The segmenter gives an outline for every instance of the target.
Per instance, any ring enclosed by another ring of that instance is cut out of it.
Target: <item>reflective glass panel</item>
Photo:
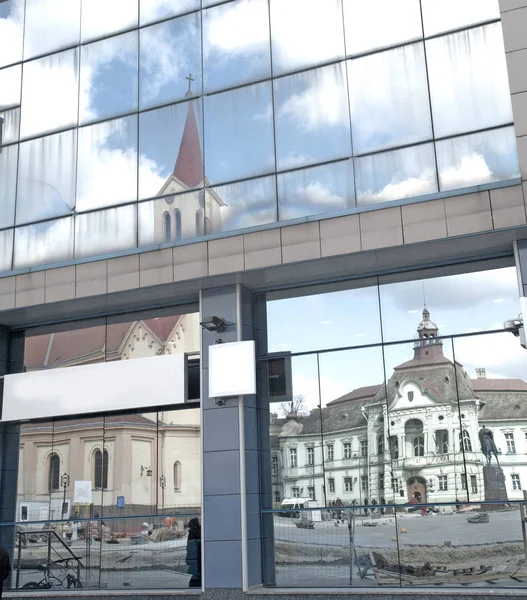
[[[311,164],[351,155],[350,123],[344,62],[329,66],[274,80],[275,122],[278,170]]]
[[[24,64],[23,69],[21,130],[21,137],[27,137],[50,131],[73,126],[77,124],[78,102],[78,48],[29,62]]]
[[[255,175],[273,171],[275,167],[274,152],[274,141],[272,117],[272,96],[270,83],[264,83],[210,96],[205,98],[205,139],[206,175],[209,182],[213,183]]]
[[[20,64],[15,66],[6,68],[0,70],[0,110],[20,106],[21,94],[21,80],[22,68]]]
[[[457,29],[479,23],[494,19],[500,19],[499,3],[495,0],[466,0],[460,3],[453,0],[444,0],[439,3],[435,0],[422,0],[422,10],[425,35],[430,36],[442,32]]]
[[[18,145],[1,148],[0,155],[0,228],[11,226],[14,224],[15,198],[16,194],[17,165],[18,153]]]
[[[136,27],[138,23],[138,0],[113,0],[109,3],[104,0],[84,0],[82,6],[82,26],[81,37],[83,42],[115,33],[131,28]]]
[[[359,282],[365,287],[316,294],[316,287],[311,295],[267,301],[268,343],[268,352],[301,352],[316,349],[326,349],[374,344],[381,342],[381,330],[378,306],[378,290],[375,281],[370,279]],[[302,329],[303,335],[297,335]],[[304,325],[309,322],[309,329]]]
[[[53,452],[53,420],[37,423],[24,423],[20,429],[20,440],[18,474],[17,497],[19,501],[16,520],[25,521],[47,521],[51,518],[57,519],[61,518],[60,512],[61,506],[54,503],[53,517],[51,517],[50,504],[52,489],[56,494],[60,489],[60,476],[64,472],[59,469],[64,466],[64,456],[60,457],[59,452]],[[30,530],[34,530],[35,524],[24,527]],[[28,547],[28,541],[24,540],[22,546]],[[32,355],[32,348],[28,348],[28,353]]]
[[[204,233],[205,214],[204,207],[204,196],[211,193],[203,190],[168,196],[152,201],[142,202],[138,205],[139,229],[139,243],[142,247],[193,238]]]
[[[440,185],[441,190],[448,190],[520,177],[520,173],[514,129],[510,127],[450,139],[436,142],[436,146]]]
[[[198,187],[202,184],[204,178],[203,171],[202,144],[202,120],[201,99],[174,105],[160,109],[143,113],[139,117],[140,136],[139,181],[139,197],[144,198],[174,194]]]
[[[366,156],[355,159],[357,205],[361,206],[438,192],[434,150],[432,143],[393,151]]]
[[[24,42],[24,59],[44,54],[78,44],[80,31],[81,0],[26,0]],[[52,29],[53,34],[49,35]]]
[[[20,144],[19,155],[16,224],[25,223],[57,216],[72,214],[75,208],[75,181],[76,177],[75,160],[77,145],[77,130],[70,130],[61,133],[36,139]]]
[[[21,268],[50,263],[69,260],[73,259],[73,219],[70,217],[17,228],[15,232],[14,263],[14,268]]]
[[[466,399],[460,409],[460,416],[456,440],[464,454],[467,478],[466,485],[469,498],[474,502],[485,500],[524,499],[521,487],[513,479],[524,479],[527,475],[520,465],[524,463],[527,446],[524,428],[525,420],[524,403],[527,392],[526,372],[527,357],[517,338],[507,332],[456,338],[453,342],[456,361],[462,365],[466,377],[457,380],[460,400]],[[492,438],[493,444],[488,444],[488,437]]]
[[[431,138],[432,134],[423,43],[406,46],[354,60],[348,61],[348,71],[352,129],[353,148],[355,155],[379,149],[411,143]]]
[[[15,108],[10,110],[0,110],[0,145],[15,142],[19,139],[20,108]]]
[[[201,30],[199,12],[140,30],[140,108],[146,108],[201,93]]]
[[[21,77],[22,69],[21,65],[18,65],[0,70],[0,146],[6,144],[18,141],[19,137],[20,117],[21,87]]]
[[[265,78],[270,76],[270,54],[268,6],[266,0],[237,0],[232,2],[203,11],[203,55],[204,89],[210,91],[233,86]]]
[[[326,0],[322,3],[318,0],[270,0],[272,43],[273,74],[277,75],[286,72],[343,58],[344,54],[344,47],[341,0]]]
[[[23,41],[23,28],[25,0],[8,0],[0,4],[0,67],[6,65],[18,62],[22,59]]]
[[[421,13],[419,0],[400,0],[396,2],[392,0],[369,0],[365,3],[358,0],[343,0],[345,30],[346,40],[346,51],[347,55],[360,53],[373,49],[385,47],[408,41],[412,41],[422,37]]]
[[[80,124],[95,120],[114,116],[131,111],[137,108],[138,80],[138,32],[135,31],[81,47],[81,76],[79,118]]]
[[[441,276],[436,272],[430,272],[426,278],[384,284],[385,278],[380,278],[380,291],[384,341],[393,341],[414,338],[419,322],[429,320],[437,326],[439,335],[448,335],[498,329],[502,329],[504,321],[520,312],[516,271],[514,267],[509,267],[469,273]],[[423,318],[423,306],[425,302],[429,317]]]
[[[0,231],[0,271],[7,271],[11,269],[12,265],[13,237],[13,229],[6,230]]]
[[[137,199],[137,115],[128,117],[109,121],[79,129],[77,196],[76,206],[78,211],[82,211],[125,202]]]
[[[276,192],[276,182],[274,177],[266,177],[217,187],[205,190],[205,207],[206,225],[205,229],[207,234],[271,223],[277,221]]]
[[[175,3],[174,0],[142,0],[140,3],[140,24],[142,25],[194,10],[201,9],[201,4],[200,0],[177,0]]]
[[[130,249],[136,247],[137,226],[136,205],[130,205],[117,208],[92,212],[76,216],[75,231],[75,257],[79,258]]]
[[[439,137],[502,124],[512,121],[512,112],[502,31],[500,22],[427,41],[427,58],[435,135]]]
[[[278,175],[279,220],[292,219],[305,216],[342,210],[355,207],[355,198],[353,174],[353,162],[348,160],[303,170],[298,170]]]

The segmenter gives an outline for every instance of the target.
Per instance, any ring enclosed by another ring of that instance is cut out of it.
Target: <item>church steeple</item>
[[[189,99],[186,120],[179,150],[173,172],[174,177],[175,177],[189,188],[193,188],[199,185],[203,180],[203,163],[198,126],[194,109],[194,103],[190,98],[192,97],[191,84],[193,80],[190,74],[187,78],[189,81],[189,88],[185,96]]]
[[[429,360],[443,355],[442,346],[442,340],[438,339],[438,327],[430,318],[430,313],[425,304],[422,315],[422,319],[417,328],[418,339],[415,340],[414,345],[414,358],[418,360]]]

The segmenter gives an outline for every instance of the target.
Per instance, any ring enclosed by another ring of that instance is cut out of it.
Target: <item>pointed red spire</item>
[[[174,176],[189,187],[195,187],[203,181],[203,164],[199,132],[193,105],[193,101],[189,101],[187,115],[180,146],[173,173]],[[187,97],[192,97],[190,90],[187,93]]]

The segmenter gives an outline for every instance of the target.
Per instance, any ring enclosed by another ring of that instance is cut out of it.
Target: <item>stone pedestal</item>
[[[483,467],[483,471],[485,495],[485,501],[490,502],[496,502],[496,504],[487,506],[485,510],[491,510],[504,507],[501,503],[509,502],[506,489],[505,478],[502,468],[498,466],[490,465]]]

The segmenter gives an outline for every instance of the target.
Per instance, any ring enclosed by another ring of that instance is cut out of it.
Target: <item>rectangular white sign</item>
[[[76,480],[74,483],[74,503],[83,504],[92,504],[92,481],[86,481]]]
[[[74,415],[184,403],[186,398],[185,354],[175,354],[137,359],[38,371],[5,376],[3,402],[2,421],[11,421]]]
[[[252,394],[256,393],[255,343],[255,341],[244,341],[231,343],[219,344],[209,347],[209,397],[214,398]]]

